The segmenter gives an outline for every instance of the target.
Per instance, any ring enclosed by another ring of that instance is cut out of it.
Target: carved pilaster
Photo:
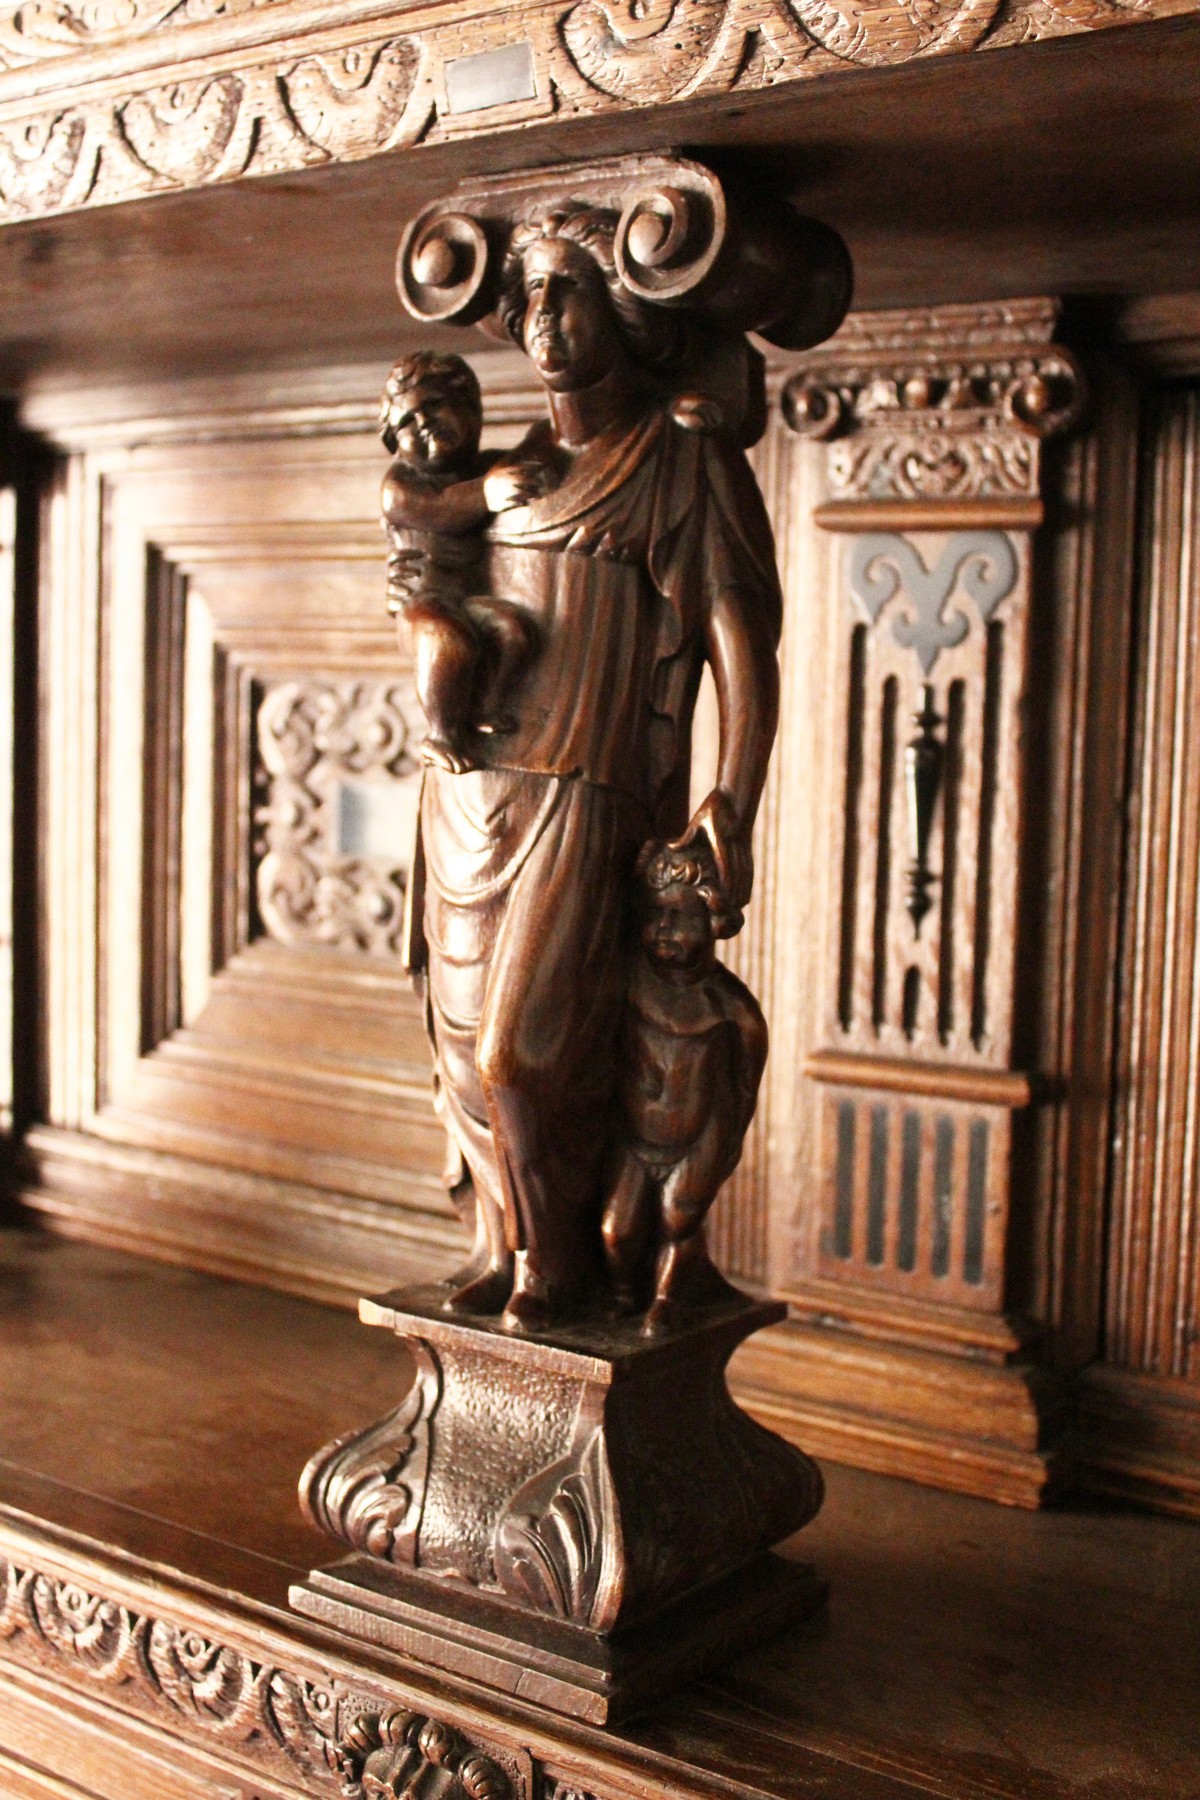
[[[819,1162],[824,1198],[806,1252],[807,1274],[911,1300],[995,1315],[1003,1305],[1012,1115],[1030,1099],[1029,1074],[1011,1066],[1022,804],[1021,716],[1028,688],[1031,534],[1042,518],[1042,440],[1066,428],[1081,408],[1082,382],[1071,355],[1051,342],[1056,308],[1044,301],[860,320],[789,381],[781,402],[791,428],[825,446],[825,494],[816,521],[836,538],[832,555],[837,715],[833,730],[845,753],[828,823],[835,945],[827,963],[820,1043],[807,1068],[822,1093]]]
[[[795,1054],[805,1073],[791,1099],[798,1203],[790,1221],[781,1207],[772,1225],[771,1281],[792,1299],[795,1323],[742,1358],[743,1392],[760,1402],[790,1379],[797,1430],[828,1453],[1030,1502],[1046,1484],[1039,1374],[1024,1359],[1027,1326],[1012,1316],[1012,1209],[1021,1133],[1041,1072],[1020,1032],[1023,850],[1031,829],[1023,738],[1033,665],[1034,534],[1044,518],[1045,440],[1067,431],[1083,407],[1083,380],[1070,353],[1054,342],[1055,304],[1030,302],[853,317],[831,342],[790,367],[779,401],[793,440],[794,574],[785,639],[784,756],[807,820],[779,840],[789,885],[809,890],[803,988],[794,977]]]

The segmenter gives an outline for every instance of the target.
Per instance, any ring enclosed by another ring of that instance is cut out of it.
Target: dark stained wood
[[[88,1585],[311,1678],[328,1671],[361,1694],[443,1720],[501,1755],[531,1751],[546,1771],[540,1797],[560,1778],[600,1797],[763,1793],[790,1800],[815,1790],[840,1800],[897,1800],[916,1792],[962,1800],[1191,1800],[1200,1745],[1193,1702],[1200,1673],[1200,1539],[1193,1526],[1098,1506],[1029,1515],[831,1467],[827,1505],[802,1542],[834,1587],[829,1616],[740,1661],[716,1683],[695,1685],[638,1722],[604,1733],[564,1722],[548,1732],[543,1715],[316,1632],[286,1612],[285,1587],[321,1544],[295,1511],[291,1477],[314,1432],[342,1417],[351,1387],[376,1407],[394,1390],[396,1345],[338,1312],[110,1253],[12,1232],[2,1237],[0,1555]],[[66,1651],[37,1659],[20,1637],[1,1640],[3,1739],[41,1767],[72,1767],[85,1786],[111,1800],[158,1793],[148,1772],[133,1781],[124,1761],[155,1751],[158,1771],[202,1765],[236,1791],[335,1794],[332,1776],[311,1780],[281,1752],[220,1730],[144,1685],[114,1689]],[[31,1731],[32,1707],[46,1701],[71,1727]],[[256,1498],[246,1493],[246,1467],[256,1468]]]
[[[1200,88],[1200,25],[1180,19],[986,54],[932,58],[888,71],[853,71],[757,94],[642,107],[636,117],[636,148],[648,150],[680,143],[751,154],[781,192],[842,231],[854,258],[860,307],[903,306],[1039,293],[1169,294],[1195,282]],[[604,118],[527,125],[504,140],[503,157],[487,133],[455,142],[6,227],[0,245],[1,377],[6,386],[225,371],[281,364],[392,360],[406,345],[392,285],[393,225],[465,176],[629,149],[633,125],[619,112]],[[455,348],[454,338],[410,330],[408,345]]]

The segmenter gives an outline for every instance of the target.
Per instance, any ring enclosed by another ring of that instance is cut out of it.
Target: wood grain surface
[[[543,1718],[316,1632],[286,1614],[286,1583],[322,1553],[324,1540],[301,1521],[292,1484],[312,1441],[343,1422],[348,1392],[360,1395],[364,1420],[393,1398],[399,1373],[394,1345],[339,1312],[107,1252],[10,1232],[0,1239],[0,1433],[0,1558],[87,1586],[312,1682],[331,1679],[442,1719],[505,1751],[533,1756],[531,1793],[549,1798],[558,1780],[606,1800],[660,1793],[895,1799],[915,1792],[968,1800],[1190,1800],[1200,1748],[1193,1701],[1200,1672],[1200,1538],[1191,1526],[1099,1505],[1026,1515],[868,1475],[830,1469],[829,1501],[802,1544],[833,1584],[829,1616],[742,1660],[719,1680],[668,1698],[640,1721],[606,1734],[564,1724],[548,1734]],[[154,1794],[165,1764],[183,1780],[190,1768],[222,1792],[335,1794],[336,1785],[258,1738],[245,1740],[158,1688],[105,1684],[73,1650],[34,1652],[25,1633],[0,1640],[5,1679],[0,1734],[11,1753],[109,1800]]]

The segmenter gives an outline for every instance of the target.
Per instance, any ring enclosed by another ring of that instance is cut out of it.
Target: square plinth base
[[[476,1591],[391,1569],[365,1557],[349,1557],[290,1589],[290,1603],[301,1613],[352,1636],[592,1724],[610,1724],[670,1697],[674,1688],[804,1620],[823,1606],[829,1587],[810,1565],[793,1563],[771,1553],[643,1621],[608,1636],[533,1613]]]

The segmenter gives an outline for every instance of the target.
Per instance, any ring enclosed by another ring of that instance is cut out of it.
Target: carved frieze
[[[256,1659],[184,1623],[157,1618],[71,1582],[0,1558],[0,1658],[48,1669],[68,1682],[122,1687],[122,1703],[201,1743],[217,1738],[252,1766],[273,1767],[284,1779],[302,1776],[349,1800],[379,1800],[409,1792],[423,1775],[445,1800],[529,1800],[528,1757],[493,1745],[481,1746],[447,1723],[388,1703],[383,1698],[345,1689],[330,1676],[314,1679]]]
[[[258,707],[256,725],[255,889],[259,916],[268,935],[285,944],[316,944],[387,955],[396,953],[403,926],[405,870],[412,845],[403,820],[406,809],[414,820],[420,768],[413,754],[423,733],[410,684],[393,680],[311,679],[269,685]],[[394,821],[393,842],[366,845],[375,854],[354,854],[355,833],[347,828],[347,815],[356,799],[369,810],[373,797],[383,798]]]
[[[905,315],[926,325],[924,333],[895,328],[895,315],[856,315],[852,325],[811,358],[785,388],[782,401],[786,421],[800,436],[831,445],[827,464],[830,500],[896,499],[912,501],[1038,495],[1040,441],[1068,427],[1083,403],[1082,379],[1071,353],[1050,342],[1055,313],[1045,302],[1017,303],[989,309],[946,308],[934,313]]]
[[[308,52],[304,34],[319,28],[285,0],[35,0],[0,11],[0,216],[23,217],[332,160],[351,160],[421,140],[521,125],[534,116],[585,114],[733,91],[749,92],[855,65],[892,66],[917,58],[1025,42],[1178,11],[1175,0],[906,0],[881,8],[846,0],[541,0],[519,16],[498,8],[465,15],[419,3],[406,13],[404,35],[323,20]],[[53,100],[22,101],[20,75],[51,58],[63,69]],[[136,42],[138,71],[112,81],[112,52]],[[498,79],[504,54],[519,51],[524,75],[518,88]],[[270,8],[271,25],[248,34],[244,14]],[[478,81],[448,83],[446,69],[477,65]],[[176,82],[173,72],[195,46],[187,78]]]

